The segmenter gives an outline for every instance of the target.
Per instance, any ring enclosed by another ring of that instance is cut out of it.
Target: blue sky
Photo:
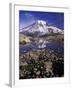
[[[62,29],[64,29],[64,13],[52,12],[46,12],[32,11],[28,11],[20,10],[19,13],[19,21],[20,29],[21,29],[31,24],[37,20],[43,20],[47,22],[48,22],[49,25],[52,25]]]

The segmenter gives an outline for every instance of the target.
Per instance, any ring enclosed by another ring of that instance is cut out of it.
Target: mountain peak
[[[36,35],[34,34],[38,35],[42,35],[49,34],[58,33],[63,34],[64,33],[63,30],[60,29],[56,27],[48,25],[48,23],[46,21],[42,20],[37,20],[37,21],[27,27],[24,28],[20,31],[22,32],[24,32],[22,33],[29,35],[27,34],[32,35]]]
[[[47,22],[43,20],[37,20],[38,25],[39,24],[46,25]]]

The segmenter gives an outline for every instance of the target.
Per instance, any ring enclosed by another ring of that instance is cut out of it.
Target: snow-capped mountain
[[[34,35],[32,34],[40,36],[39,35],[51,34],[56,33],[63,34],[64,32],[64,31],[58,28],[53,26],[49,26],[47,22],[42,20],[37,20],[37,21],[30,25],[26,27],[21,29],[20,32],[21,32],[26,35]]]

